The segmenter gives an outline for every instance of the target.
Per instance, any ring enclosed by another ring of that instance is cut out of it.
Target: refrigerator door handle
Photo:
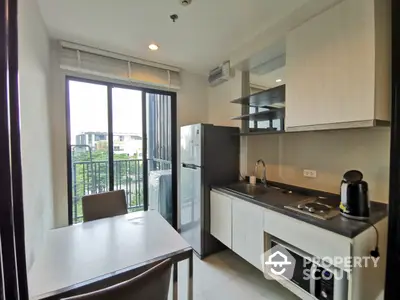
[[[193,169],[197,169],[199,167],[195,166],[197,165],[191,164],[182,163],[182,167],[187,168]]]

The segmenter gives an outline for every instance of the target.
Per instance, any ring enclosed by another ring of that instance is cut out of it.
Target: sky
[[[108,132],[107,87],[103,85],[73,81],[69,81],[70,110],[71,142],[74,145],[76,141],[75,136],[83,132],[92,131]],[[112,93],[113,119],[113,129],[114,133],[130,133],[142,135],[142,92],[137,90],[113,88]]]

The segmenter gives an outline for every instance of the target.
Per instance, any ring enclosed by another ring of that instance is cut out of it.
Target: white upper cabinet
[[[388,121],[390,117],[390,96],[391,92],[390,79],[390,17],[388,0],[345,0],[288,33],[286,53],[286,115],[285,126],[287,131],[296,131],[374,126],[378,121]]]

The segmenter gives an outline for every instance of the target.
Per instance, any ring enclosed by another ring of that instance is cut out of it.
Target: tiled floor
[[[266,280],[261,272],[249,264],[231,251],[227,250],[211,256],[201,261],[194,255],[194,300],[298,300],[298,298],[285,289],[277,282]],[[179,296],[178,300],[186,299],[187,283],[187,263],[183,262],[179,264]]]

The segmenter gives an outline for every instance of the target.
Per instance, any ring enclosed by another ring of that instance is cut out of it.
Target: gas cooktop
[[[319,219],[326,220],[330,219],[340,214],[339,208],[326,203],[327,198],[321,197],[310,197],[301,201],[285,206],[285,208],[304,214],[314,217]]]

